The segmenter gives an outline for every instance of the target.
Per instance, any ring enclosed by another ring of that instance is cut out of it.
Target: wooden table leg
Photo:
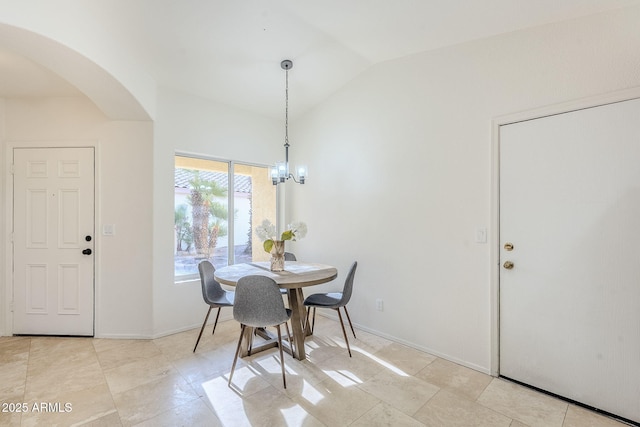
[[[245,357],[248,355],[248,351],[249,345],[252,339],[254,328],[250,327],[245,327],[243,332],[242,341],[240,349],[240,354],[239,352],[240,357]]]
[[[292,311],[291,319],[292,327],[292,332],[294,344],[294,357],[300,360],[305,360],[306,356],[304,346],[305,336],[305,332],[303,329],[303,325],[305,318],[305,310],[303,302],[303,294],[301,288],[288,288],[289,307]]]

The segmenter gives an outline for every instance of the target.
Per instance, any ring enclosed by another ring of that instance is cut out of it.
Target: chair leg
[[[313,335],[315,325],[316,313],[316,307],[313,307],[313,316],[311,328],[311,332]]]
[[[210,306],[207,313],[202,326],[195,345],[193,351],[194,353],[201,338],[203,331],[205,327],[212,308],[214,308]]]
[[[350,326],[354,337],[355,338],[357,339],[352,323],[350,319],[350,317],[348,312],[346,306],[343,307],[345,312]]]
[[[241,326],[241,331],[236,351],[234,358],[229,376],[228,386],[232,385],[231,384],[232,378],[235,368],[239,354],[243,336],[244,334],[245,326],[243,323]]]
[[[294,344],[290,331],[290,329],[288,325],[288,322],[285,322],[285,326],[289,343],[290,344],[292,357],[295,357]]]
[[[305,335],[308,328],[310,332],[309,321],[309,317],[311,309],[311,307],[307,307],[305,321],[303,327],[303,331],[305,331]]]
[[[341,327],[342,327],[343,335],[344,336],[348,351],[350,357],[352,357],[348,340],[342,317],[340,312],[339,308],[334,309],[338,312],[338,314],[339,318]]]
[[[277,330],[278,334],[278,344],[281,362],[281,366],[283,379],[283,385],[286,390],[286,383],[285,370],[283,352],[282,344],[281,329],[280,325],[276,325]]]
[[[221,307],[218,307],[218,309],[216,317],[214,324],[212,335],[216,334],[215,333],[216,328],[217,324],[221,309]]]

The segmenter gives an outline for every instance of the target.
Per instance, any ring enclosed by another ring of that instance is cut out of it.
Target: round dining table
[[[332,281],[337,277],[337,269],[332,266],[316,263],[293,261],[285,261],[284,271],[270,271],[270,262],[254,262],[230,265],[215,270],[214,277],[219,283],[230,286],[235,286],[239,278],[250,275],[263,275],[271,278],[282,288],[287,290],[289,308],[292,312],[291,317],[293,344],[290,349],[292,356],[300,360],[306,359],[304,348],[305,337],[311,333],[309,327],[304,325],[306,314],[304,303],[303,288]],[[274,343],[270,341],[261,347],[255,347],[250,350],[253,352],[259,351],[264,348],[273,347]],[[248,348],[241,348],[242,355],[248,355]],[[243,343],[249,343],[251,339],[243,339]],[[246,334],[252,333],[248,327]]]

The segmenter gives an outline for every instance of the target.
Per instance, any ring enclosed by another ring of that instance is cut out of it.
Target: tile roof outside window
[[[192,178],[191,170],[179,168],[175,168],[175,188],[191,189],[189,183]],[[220,172],[205,171],[201,170],[200,175],[201,178],[209,181],[214,181],[223,188],[228,188],[228,174]],[[244,175],[235,175],[235,193],[246,193],[250,194],[252,185],[250,176]]]

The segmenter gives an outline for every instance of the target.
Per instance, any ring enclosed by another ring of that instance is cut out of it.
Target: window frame
[[[265,168],[265,175],[269,176],[270,165],[263,164],[238,160],[223,159],[211,156],[185,152],[176,151],[173,156],[174,160],[173,164],[174,174],[176,169],[175,162],[176,157],[181,157],[223,163],[227,164],[228,183],[227,190],[227,210],[231,213],[235,212],[235,166],[239,165],[253,167]],[[234,215],[229,213],[227,223],[227,238],[229,242],[235,242],[235,219]],[[174,283],[176,284],[198,280],[200,274],[196,273],[180,275],[175,275],[175,267],[174,270]],[[280,186],[276,186],[275,205],[275,219],[277,225],[281,217],[280,200]],[[235,262],[234,244],[229,244],[227,248],[227,265],[233,265]],[[174,195],[175,193],[175,178],[174,180]],[[175,200],[174,202],[174,211],[175,209]]]

